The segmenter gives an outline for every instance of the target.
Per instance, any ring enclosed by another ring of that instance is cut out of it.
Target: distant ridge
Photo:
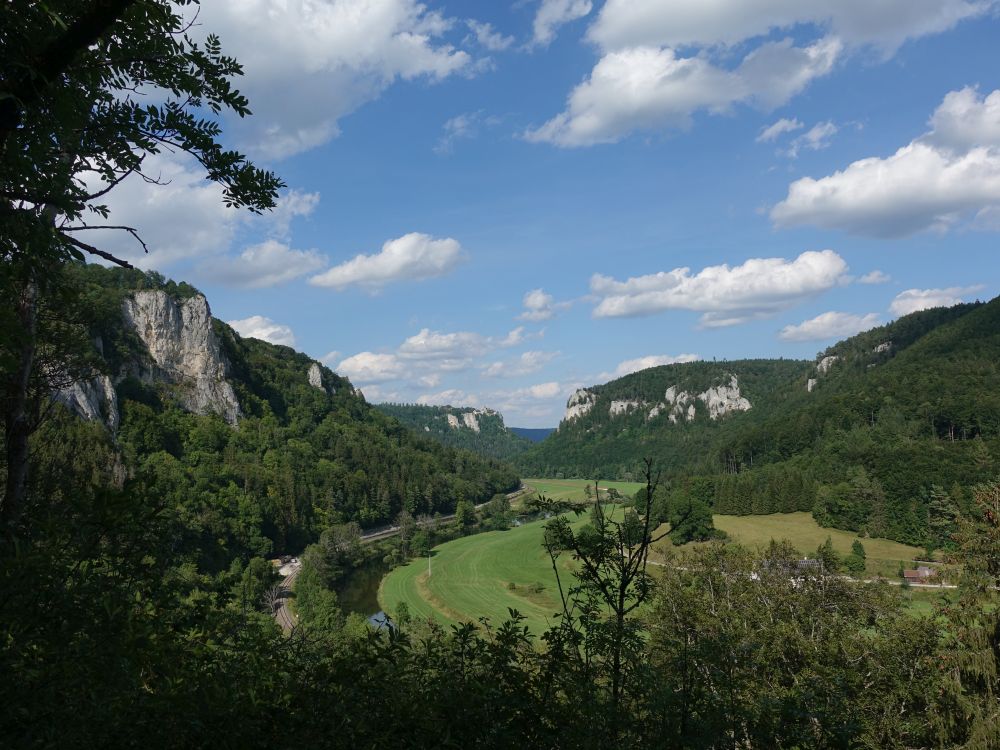
[[[821,524],[913,544],[939,546],[948,539],[949,518],[968,507],[972,487],[993,477],[1000,466],[1000,302],[1000,300],[919,311],[834,344],[809,361],[773,359],[683,363],[649,368],[603,384],[578,389],[568,400],[564,417],[554,434],[515,459],[522,475],[631,479],[641,476],[643,456],[652,457],[672,487],[684,489],[723,514],[811,511]]]
[[[534,428],[508,427],[508,430],[519,436],[527,439],[534,443],[540,442],[557,429],[555,428]]]

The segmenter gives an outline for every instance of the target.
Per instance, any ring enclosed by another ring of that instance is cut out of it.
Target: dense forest
[[[996,438],[997,303],[906,319],[887,350],[878,339],[846,347],[809,392],[809,363],[706,364],[692,369],[686,389],[715,388],[737,373],[753,409],[706,421],[702,402],[668,439],[645,444],[640,437],[659,424],[626,405],[620,422],[603,422],[601,395],[591,413],[595,436],[630,427],[636,447],[687,446],[679,458],[658,455],[691,498],[716,493],[715,481],[796,471],[817,485],[816,508],[843,524],[882,490],[888,522],[898,488],[927,486],[956,584],[922,616],[903,607],[908,591],[822,574],[793,575],[798,552],[779,542],[757,551],[711,541],[647,569],[657,488],[649,468],[616,454],[607,471],[646,473],[645,499],[607,516],[598,498],[576,532],[563,514],[587,510],[536,499],[548,516],[542,553],[565,582],[549,631],[533,639],[514,609],[505,622],[467,623],[449,630],[401,617],[395,627],[373,630],[361,617],[344,617],[323,586],[303,586],[299,626],[284,634],[274,620],[275,567],[263,557],[315,539],[316,570],[356,546],[358,527],[396,518],[459,508],[473,526],[472,502],[516,485],[517,476],[502,464],[422,437],[364,402],[347,381],[291,349],[240,337],[211,317],[197,289],[130,269],[126,261],[85,240],[83,217],[108,215],[100,199],[130,175],[143,173],[145,158],[167,148],[189,155],[228,206],[260,212],[275,208],[281,179],[221,145],[217,115],[249,116],[249,103],[233,84],[243,70],[210,32],[202,43],[189,36],[196,0],[48,0],[0,4],[0,473],[0,746],[15,748],[610,748],[996,748],[1000,732],[1000,482],[973,483],[992,472]],[[202,322],[192,348],[168,337],[169,352],[194,352],[203,377],[193,385],[175,376],[149,348],[149,331],[133,326],[139,298],[165,312],[179,338]],[[567,425],[544,446],[545,467],[600,472],[599,453],[553,451],[574,433]],[[610,383],[606,392],[622,400],[663,398],[679,369],[660,378],[651,393]],[[86,256],[123,267],[114,271],[82,264]],[[786,412],[761,408],[788,393]],[[502,495],[490,501],[501,518],[508,511]]]
[[[518,485],[518,478],[506,466],[420,436],[363,401],[347,380],[322,367],[322,387],[311,386],[306,376],[314,361],[292,349],[241,337],[220,321],[213,321],[242,415],[234,428],[216,415],[198,415],[184,409],[173,395],[178,387],[149,375],[148,355],[122,318],[122,301],[137,289],[161,289],[182,299],[198,292],[150,273],[72,264],[67,271],[85,302],[87,335],[107,353],[107,359],[93,358],[116,380],[121,425],[98,441],[114,446],[128,471],[128,482],[142,486],[145,493],[163,498],[173,510],[191,519],[189,527],[202,554],[218,554],[224,559],[299,550],[329,526],[355,521],[363,528],[388,524],[403,508],[412,514],[450,514],[462,499],[478,503]],[[60,429],[79,429],[63,416]]]
[[[446,445],[469,450],[488,457],[508,461],[531,447],[531,441],[517,434],[505,425],[502,414],[492,409],[477,409],[470,407],[432,406],[413,404],[384,403],[376,405],[378,409],[417,431]]]
[[[943,544],[947,519],[969,502],[969,488],[993,475],[1000,444],[1000,397],[996,389],[1000,351],[1000,299],[984,304],[968,304],[914,313],[836,344],[820,354],[817,363],[786,361],[701,362],[652,368],[587,390],[595,395],[591,410],[562,423],[558,432],[517,460],[525,474],[628,478],[637,474],[641,456],[654,456],[675,483],[695,488],[695,493],[720,513],[748,514],[807,510],[827,525],[932,547]],[[695,400],[693,418],[670,421],[668,413],[651,414],[651,406],[663,402],[667,388],[696,393],[727,383],[732,375],[751,407],[711,418],[703,402]],[[611,414],[613,400],[632,400],[646,405]]]

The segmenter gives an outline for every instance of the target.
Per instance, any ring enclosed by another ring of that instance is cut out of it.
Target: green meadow
[[[405,602],[411,616],[418,619],[431,618],[445,625],[487,618],[497,624],[508,617],[508,609],[515,609],[525,616],[528,627],[536,634],[543,632],[553,621],[553,616],[560,608],[556,579],[542,545],[544,521],[535,521],[509,530],[483,533],[451,541],[434,548],[430,560],[422,558],[392,571],[383,580],[379,590],[379,605],[391,615],[397,614],[399,603]],[[788,539],[802,554],[809,554],[830,535],[837,550],[846,555],[857,536],[849,532],[822,528],[806,512],[760,516],[715,516],[715,525],[728,533],[731,540],[752,547],[764,546],[772,539]],[[869,574],[881,574],[894,579],[900,560],[908,564],[921,553],[920,549],[882,539],[862,539],[867,554]],[[529,485],[549,496],[565,499],[583,499],[583,480],[525,480]],[[568,556],[560,560],[564,586],[571,578],[571,561]],[[587,515],[581,515],[573,524],[579,526],[587,522]],[[626,491],[630,483],[611,483]]]

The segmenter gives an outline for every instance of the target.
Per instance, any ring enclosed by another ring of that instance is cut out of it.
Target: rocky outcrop
[[[809,378],[807,381],[807,392],[812,392],[816,385],[818,381],[814,378]]]
[[[647,415],[647,420],[651,420],[666,412],[670,421],[675,424],[680,421],[693,421],[696,415],[695,401],[701,401],[707,408],[711,419],[715,420],[731,412],[751,410],[752,406],[749,400],[742,396],[737,377],[731,374],[729,383],[716,386],[696,395],[672,386],[665,391],[663,403],[656,404]]]
[[[137,292],[124,300],[123,307],[124,321],[145,344],[150,360],[138,366],[136,374],[143,381],[155,384],[164,382],[176,386],[176,396],[184,408],[197,414],[216,413],[235,426],[240,415],[240,408],[232,387],[226,379],[228,365],[212,327],[212,319],[207,300],[201,294],[180,302],[163,292],[146,290]]]
[[[461,424],[457,416],[453,414],[449,413],[446,417],[449,427],[453,429],[460,429]]]
[[[698,400],[702,401],[708,409],[710,418],[714,420],[729,413],[737,411],[746,411],[752,409],[750,401],[742,396],[736,375],[731,375],[729,384],[716,386],[698,395]]]
[[[875,354],[887,352],[891,347],[891,342],[887,341],[879,344],[873,348],[872,353],[876,353]]]
[[[480,425],[478,419],[479,412],[474,411],[466,412],[462,415],[464,425],[478,434],[480,431]]]
[[[593,407],[596,401],[596,394],[586,389],[578,389],[572,394],[567,402],[565,414],[562,421],[565,422],[575,419],[588,413]]]
[[[322,372],[319,364],[315,362],[311,364],[307,374],[309,385],[320,390],[325,390],[323,383]]]
[[[631,409],[638,408],[646,405],[645,403],[637,400],[613,400],[610,405],[609,410],[609,415],[612,417],[626,413]]]
[[[120,421],[116,391],[110,378],[106,374],[90,380],[80,381],[58,391],[54,398],[65,405],[74,412],[85,419],[103,421],[112,432],[116,431]]]
[[[832,355],[821,359],[817,365],[817,372],[822,375],[827,373],[833,365],[840,357]]]

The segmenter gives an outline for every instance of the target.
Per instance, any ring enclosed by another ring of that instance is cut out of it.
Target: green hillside
[[[518,435],[511,429],[505,426],[502,414],[492,409],[477,409],[470,407],[436,406],[409,404],[383,403],[375,407],[415,430],[448,446],[469,450],[490,458],[509,460],[532,447],[532,441]]]
[[[921,545],[947,545],[955,512],[967,506],[970,487],[991,477],[996,468],[993,456],[1000,450],[1000,300],[918,312],[836,344],[820,354],[815,362],[768,360],[680,364],[654,368],[578,392],[570,400],[569,411],[584,403],[583,413],[564,420],[556,433],[517,461],[526,475],[595,477],[629,479],[638,477],[640,458],[653,455],[675,488],[713,504],[716,512],[730,514],[811,511],[822,524]],[[714,388],[730,395],[729,407],[741,404],[725,386],[735,383],[748,403],[712,417],[705,393]],[[679,410],[666,396],[687,393]]]
[[[155,275],[83,265],[72,270],[87,301],[89,337],[106,353],[97,363],[115,382],[121,422],[114,431],[67,414],[48,425],[39,436],[39,459],[61,465],[65,460],[50,451],[52,445],[70,444],[84,434],[108,455],[93,471],[111,471],[113,461],[122,461],[128,484],[147,497],[159,497],[182,522],[183,546],[195,550],[212,569],[229,564],[229,560],[284,551],[297,552],[329,526],[354,521],[365,527],[389,524],[403,508],[414,514],[451,513],[460,499],[481,502],[517,486],[519,480],[509,467],[419,435],[365,402],[349,381],[290,348],[240,336],[218,319],[211,323],[229,367],[227,378],[239,403],[241,418],[232,426],[218,416],[193,414],[178,401],[177,386],[158,378],[141,341],[123,323],[122,302],[137,289],[163,290],[176,299],[193,298],[198,291]],[[37,475],[61,478],[66,472],[42,470]],[[321,384],[310,383],[309,369],[317,368]]]

